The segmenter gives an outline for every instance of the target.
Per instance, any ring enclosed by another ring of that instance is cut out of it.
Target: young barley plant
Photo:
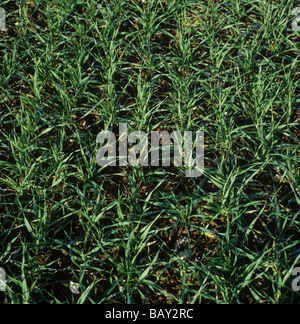
[[[299,171],[299,32],[295,30],[294,1],[240,0],[230,1],[156,0],[134,1],[99,0],[77,1],[20,0],[16,2],[5,0],[0,3],[6,14],[6,28],[0,31],[0,266],[6,273],[6,292],[0,292],[0,303],[57,304],[122,303],[225,304],[260,303],[264,304],[299,303],[299,294],[292,289],[293,269],[299,266],[300,231],[299,214],[300,194]],[[119,123],[128,123],[128,132],[141,131],[205,131],[205,168],[202,177],[186,178],[184,168],[174,166],[100,167],[97,163],[97,135],[104,129],[118,134]]]

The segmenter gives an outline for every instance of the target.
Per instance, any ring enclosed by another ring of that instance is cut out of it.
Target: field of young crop
[[[300,146],[299,33],[292,28],[292,10],[300,4],[292,0],[122,0],[1,0],[0,7],[6,11],[6,27],[0,35],[0,266],[6,273],[6,292],[0,292],[0,304],[37,303],[147,303],[191,304],[232,303],[300,303],[300,293],[292,289],[293,269],[300,266]],[[174,166],[100,167],[97,163],[97,135],[104,130],[118,132],[120,123],[128,123],[128,132],[141,131],[205,131],[205,168],[202,177],[187,178],[183,168]]]

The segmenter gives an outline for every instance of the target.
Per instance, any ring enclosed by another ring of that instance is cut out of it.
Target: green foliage
[[[299,35],[291,29],[293,1],[245,0],[226,1],[158,0],[133,1],[127,0],[81,1],[19,0],[19,4],[6,0],[0,5],[6,10],[8,32],[0,34],[0,134],[0,264],[7,272],[7,292],[0,297],[2,303],[257,303],[297,303],[300,297],[291,290],[291,271],[299,262],[300,234],[299,212],[300,196],[299,169]],[[115,130],[120,122],[128,123],[129,131],[142,130],[146,132],[161,129],[188,131],[205,130],[205,172],[201,178],[187,179],[177,167],[99,168],[96,163],[97,146],[96,137],[103,130]],[[73,295],[69,288],[71,281],[79,284],[81,294]]]

